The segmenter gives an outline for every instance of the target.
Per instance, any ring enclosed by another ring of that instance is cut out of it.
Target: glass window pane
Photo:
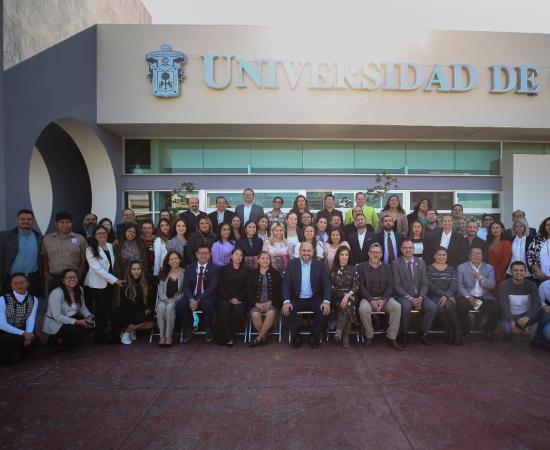
[[[251,164],[253,173],[279,172],[292,173],[300,173],[302,170],[302,155],[301,144],[296,142],[253,142],[251,145]]]
[[[500,151],[498,143],[458,143],[455,145],[456,153],[456,172],[468,174],[483,174],[498,175],[500,172]]]
[[[255,196],[255,203],[263,207],[265,212],[272,210],[273,203],[273,199],[275,196],[279,196],[283,198],[284,203],[282,209],[286,210],[291,209],[294,201],[299,192],[295,191],[294,192],[290,191],[291,192],[257,192]]]
[[[142,213],[151,211],[152,203],[151,201],[152,197],[152,193],[145,191],[128,191],[124,193],[125,197],[125,208],[133,209],[136,215]]]
[[[511,154],[545,154],[545,145],[538,143],[503,143],[503,156]]]
[[[445,143],[411,143],[407,145],[407,165],[408,173],[452,173],[455,167],[454,158],[454,148],[453,144]]]
[[[167,140],[151,140],[151,173],[178,173],[201,172],[203,165],[203,153],[201,141]]]
[[[410,192],[410,207],[412,211],[417,203],[423,199],[426,198],[430,199],[433,207],[437,210],[452,210],[454,192],[435,192],[423,191],[421,192]]]
[[[500,197],[498,193],[458,193],[457,195],[458,201],[465,209],[470,208],[495,209],[500,207],[499,201]]]
[[[231,172],[246,173],[250,171],[250,144],[244,141],[239,142],[223,141],[206,141],[204,144],[204,168],[205,172]]]
[[[140,174],[151,173],[151,157],[150,140],[144,139],[125,139],[125,173],[130,174]]]
[[[386,170],[387,173],[404,173],[406,162],[406,152],[404,143],[368,142],[370,143],[359,143],[355,144],[355,166],[356,172],[363,173],[371,173],[375,174]]]
[[[206,208],[210,210],[211,209],[216,209],[216,197],[220,196],[224,196],[228,205],[228,209],[234,210],[237,205],[243,203],[242,192],[228,193],[220,191],[209,191],[207,194],[207,203]]]
[[[308,201],[309,205],[311,211],[315,211],[323,209],[324,205],[324,198],[326,194],[331,193],[331,191],[306,191],[306,197]]]
[[[136,214],[136,220],[138,223],[142,223],[146,220],[153,220],[153,223],[157,224],[159,219],[158,215],[157,215],[150,213],[143,213],[141,214]]]
[[[335,207],[339,209],[346,210],[354,205],[354,200],[355,192],[332,192],[335,197]]]
[[[354,145],[351,143],[340,143],[336,142],[330,143],[308,143],[303,143],[303,162],[304,172],[324,172],[328,173],[345,172],[351,172],[354,168]]]

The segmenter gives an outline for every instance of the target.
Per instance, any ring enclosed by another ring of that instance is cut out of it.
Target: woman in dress
[[[181,266],[181,259],[176,251],[169,251],[165,257],[161,271],[159,275],[159,283],[156,304],[155,308],[156,312],[160,338],[159,343],[159,347],[170,347],[173,341],[172,339],[176,315],[176,304],[183,299],[184,293],[184,270]]]
[[[273,267],[270,254],[266,251],[262,251],[259,256],[259,263],[258,268],[248,273],[247,281],[247,292],[248,308],[253,327],[258,334],[250,343],[250,347],[262,346],[266,344],[266,336],[273,326],[282,303],[281,296],[282,277],[280,272]]]
[[[343,245],[349,248],[349,244],[345,240],[345,236],[340,228],[336,228],[331,230],[329,239],[325,245],[325,262],[327,273],[331,271],[336,253],[339,247]]]
[[[286,270],[291,254],[291,247],[284,236],[284,226],[276,221],[271,228],[271,237],[266,241],[264,243],[262,251],[267,252],[270,256],[272,267],[282,273]]]
[[[171,239],[166,243],[166,247],[167,251],[175,251],[180,257],[182,261],[182,267],[186,267],[187,263],[186,248],[188,244],[188,228],[185,219],[179,218],[174,225]]]
[[[269,219],[266,215],[262,215],[256,220],[257,230],[257,234],[260,239],[264,242],[269,238]]]
[[[216,240],[216,236],[212,233],[212,224],[210,218],[206,216],[201,216],[198,221],[197,226],[197,231],[191,234],[188,241],[187,252],[187,258],[189,262],[193,262],[197,261],[196,252],[200,245],[206,245],[211,249],[213,244]]]
[[[505,239],[504,234],[505,228],[501,221],[495,221],[490,226],[487,240],[487,244],[489,255],[489,263],[493,266],[495,273],[496,286],[493,291],[493,293],[498,300],[498,288],[501,282],[506,279],[506,270],[509,266],[512,255],[512,247],[509,241]]]
[[[156,237],[154,241],[154,263],[153,274],[156,278],[159,275],[162,264],[167,253],[167,243],[171,237],[171,224],[169,220],[165,218],[161,218],[158,223],[156,233]]]
[[[243,237],[236,242],[235,247],[242,249],[245,259],[245,264],[249,269],[253,269],[257,267],[257,259],[259,254],[262,250],[263,242],[257,235],[257,227],[254,221],[248,221],[245,225],[244,233]]]
[[[231,229],[229,224],[223,223],[218,227],[218,232],[217,241],[213,244],[211,257],[214,264],[218,267],[222,267],[229,264],[231,255],[233,250],[235,246],[230,240]]]
[[[543,220],[539,227],[538,233],[529,246],[527,257],[529,270],[534,274],[536,283],[540,283],[550,279],[550,217]]]
[[[322,260],[324,257],[324,245],[316,240],[315,232],[315,228],[312,224],[304,226],[303,232],[303,241],[298,244],[295,248],[294,253],[294,258],[300,258],[300,249],[302,242],[310,242],[315,250],[315,254],[316,258]]]
[[[380,221],[378,229],[382,229],[382,217],[385,215],[389,215],[393,218],[394,222],[394,231],[404,236],[407,236],[409,229],[409,223],[406,215],[400,203],[400,200],[398,196],[393,194],[388,197],[385,207],[381,211],[379,215],[380,217]]]
[[[423,258],[425,247],[425,242],[424,227],[420,221],[416,220],[410,223],[410,225],[408,238],[413,241],[414,249],[414,256],[416,257]]]

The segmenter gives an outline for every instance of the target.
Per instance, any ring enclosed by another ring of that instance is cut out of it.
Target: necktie
[[[395,261],[395,254],[391,237],[390,233],[387,233],[387,244],[389,256],[388,259],[388,263],[391,264],[394,259]]]
[[[413,262],[409,262],[411,261],[407,262],[408,269],[410,273],[414,286],[414,290],[415,296],[417,293],[417,287],[415,281],[413,266]]]
[[[203,292],[203,275],[204,267],[201,266],[200,268],[200,272],[198,277],[197,286],[197,292],[196,296],[199,297]]]

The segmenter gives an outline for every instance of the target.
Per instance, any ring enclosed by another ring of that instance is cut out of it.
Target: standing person
[[[56,345],[56,350],[66,349],[70,349],[84,345],[87,337],[93,330],[95,326],[94,318],[85,305],[83,289],[78,284],[78,276],[76,271],[72,269],[64,269],[60,276],[60,286],[51,291],[49,295],[46,315],[44,319],[43,328],[44,333],[51,335]]]
[[[114,272],[117,277],[123,278],[127,272],[129,262],[140,261],[145,268],[147,268],[147,252],[142,240],[138,238],[138,229],[136,225],[129,223],[126,226],[119,240],[117,245],[113,246],[115,255]]]
[[[525,212],[521,210],[517,210],[512,213],[512,228],[505,230],[505,238],[511,241],[513,241],[515,234],[513,229],[513,225],[516,220],[522,220],[525,222],[527,229],[525,235],[532,238],[536,237],[538,231],[534,228],[530,227],[526,218]]]
[[[314,311],[314,325],[309,341],[310,347],[314,349],[319,347],[321,335],[327,317],[330,313],[330,302],[331,290],[330,281],[321,261],[313,259],[314,249],[310,243],[305,243],[301,247],[300,258],[291,260],[284,276],[282,291],[284,300],[282,310],[283,315],[288,316],[288,323],[291,335],[292,349],[298,349],[301,344],[300,326],[297,316],[298,311]]]
[[[220,269],[219,273],[218,296],[218,314],[217,318],[218,332],[218,344],[230,347],[234,345],[233,337],[244,325],[246,297],[246,283],[248,270],[244,262],[244,255],[242,249],[238,248],[234,248],[231,253],[229,263]]]
[[[402,307],[401,321],[402,323],[403,345],[406,345],[408,339],[407,336],[411,326],[411,310],[419,311],[422,315],[422,320],[420,330],[418,331],[420,342],[424,345],[430,345],[428,337],[433,321],[437,313],[437,307],[435,302],[428,296],[429,290],[429,286],[425,262],[421,259],[415,258],[413,254],[414,250],[413,244],[410,240],[406,239],[401,243],[401,250],[402,256],[395,260],[392,264],[392,269],[394,281],[394,289],[398,300]]]
[[[9,288],[0,299],[0,365],[9,364],[18,352],[22,358],[27,357],[34,348],[38,345],[39,341],[34,332],[37,311],[39,302],[37,298],[32,295],[28,292],[29,281],[26,275],[22,273],[15,273],[10,275],[8,282]]]
[[[276,222],[283,224],[286,218],[286,215],[281,209],[284,203],[283,198],[279,196],[275,196],[272,201],[273,209],[266,214],[269,221],[270,227]]]
[[[40,250],[42,243],[42,235],[37,231],[33,229],[34,221],[34,213],[28,209],[20,209],[17,214],[17,228],[0,232],[0,293],[9,291],[10,285],[8,281],[10,276],[16,273],[24,273],[28,278],[29,283],[28,290],[31,295],[35,297],[41,297],[43,294],[43,285],[41,273],[41,265]]]
[[[486,241],[489,234],[489,230],[491,225],[494,221],[493,215],[489,214],[483,214],[482,217],[482,227],[478,230],[478,235],[482,240]]]
[[[264,212],[262,207],[254,203],[254,198],[255,194],[253,188],[246,188],[243,192],[243,203],[236,206],[235,210],[235,214],[240,217],[241,223],[245,224],[250,221],[255,222]]]
[[[295,199],[291,210],[289,211],[296,213],[298,220],[298,225],[301,229],[304,226],[302,216],[305,213],[309,213],[311,217],[311,215],[309,207],[309,203],[305,196],[301,195],[297,195]]]
[[[357,296],[359,289],[359,275],[356,266],[352,263],[351,252],[349,248],[345,246],[340,246],[336,253],[330,275],[330,281],[332,289],[331,304],[333,312],[337,315],[335,336],[335,340],[342,343],[343,348],[349,348],[349,335],[351,331],[352,324],[357,322]]]
[[[184,287],[184,296],[182,301],[178,303],[177,308],[178,314],[182,317],[184,326],[184,333],[183,342],[186,343],[191,340],[193,332],[193,313],[199,310],[203,311],[203,319],[206,330],[206,342],[209,343],[214,340],[214,313],[217,303],[217,291],[219,279],[219,270],[210,260],[210,248],[207,244],[202,244],[196,249],[195,261],[187,266],[185,270]]]
[[[156,237],[154,235],[154,223],[149,218],[141,224],[141,240],[144,246],[146,254],[146,260],[147,266],[146,274],[148,281],[149,285],[153,286],[156,294],[156,281],[153,275],[154,265],[155,261],[154,246],[154,242]],[[123,273],[118,275],[123,276]],[[118,240],[117,243],[118,246]]]
[[[303,239],[303,234],[302,229],[298,227],[298,215],[294,211],[290,211],[287,215],[286,222],[286,238],[291,247],[291,254],[294,255],[294,250]]]
[[[270,224],[268,219],[266,215],[263,215],[258,218],[256,222],[257,228],[257,234],[260,239],[265,242],[269,237]]]
[[[263,250],[259,256],[259,260],[258,268],[249,272],[247,278],[247,309],[249,312],[252,324],[258,335],[250,341],[250,347],[262,346],[266,344],[266,338],[267,334],[274,324],[277,315],[281,307],[281,292],[282,280],[281,273],[275,268],[269,253]],[[265,315],[265,319],[261,320],[263,315]]]
[[[357,231],[357,226],[356,228],[355,221],[356,217],[360,214],[362,214],[362,210],[361,208],[356,206],[352,208],[352,219],[353,219],[351,223],[345,225],[343,228],[344,235],[347,237]],[[373,229],[374,228],[368,229],[367,227],[367,231],[372,231]]]
[[[367,205],[366,204],[366,200],[365,193],[361,192],[357,192],[355,196],[355,201],[356,205],[362,209],[362,212],[365,217],[367,225],[371,225],[373,228],[374,232],[379,222],[378,216],[376,213],[375,209]],[[352,207],[346,212],[344,222],[348,224],[353,222],[352,213]]]
[[[456,297],[458,286],[458,279],[456,270],[447,263],[447,250],[443,247],[438,247],[435,251],[433,264],[427,267],[427,272],[429,284],[429,295],[436,302],[438,309],[438,313],[448,332],[448,345],[460,345],[463,339],[458,317],[456,306]]]
[[[84,237],[76,233],[72,232],[72,215],[66,212],[58,212],[55,219],[56,225],[56,231],[45,236],[42,242],[43,265],[44,277],[49,285],[49,290],[53,290],[60,285],[61,273],[66,269],[73,269],[81,280],[86,270],[86,250],[88,245]]]
[[[427,198],[423,198],[416,204],[413,210],[407,217],[409,223],[415,220],[420,221],[424,225],[428,224],[427,212],[433,208],[431,201]]]
[[[550,279],[550,217],[546,217],[540,224],[537,236],[532,241],[528,249],[527,258],[527,262],[529,269],[534,275],[537,282],[539,283]]]
[[[467,233],[467,220],[463,217],[462,216],[456,223],[456,228],[459,233],[464,237],[466,237]]]
[[[452,206],[452,211],[451,213],[453,224],[454,229],[460,232],[460,221],[465,220],[464,217],[464,210],[462,205],[457,203]]]
[[[171,224],[172,219],[171,212],[167,209],[161,209],[159,212],[159,219],[167,219]]]
[[[75,233],[82,235],[89,243],[92,236],[94,228],[97,226],[97,216],[91,212],[84,215],[82,222],[82,228],[75,230]]]
[[[326,218],[325,217],[321,217],[317,219],[316,224],[316,237],[317,241],[322,243],[323,245],[327,242],[329,238],[328,229],[328,222]]]
[[[284,226],[277,222],[272,225],[270,238],[265,241],[263,245],[262,252],[266,252],[269,254],[272,267],[283,273],[286,269],[291,256],[291,247],[284,236]]]
[[[120,339],[123,344],[127,345],[131,344],[136,338],[136,331],[144,331],[153,329],[154,317],[154,298],[151,290],[148,284],[146,274],[140,262],[136,261],[131,263],[128,268],[128,272],[125,277],[125,286],[121,287],[119,294],[119,313],[122,332]]]
[[[248,268],[253,269],[257,267],[257,258],[263,247],[263,242],[257,235],[257,229],[256,224],[252,221],[250,221],[245,224],[244,236],[235,243],[235,247],[242,249],[245,260],[245,264]]]
[[[136,221],[136,216],[134,210],[129,208],[123,209],[121,217],[122,221],[116,225],[116,235],[118,239],[121,239],[125,228],[130,224],[135,225],[138,229],[138,225]]]
[[[157,316],[157,322],[159,330],[159,346],[164,347],[170,347],[172,344],[172,338],[178,305],[183,302],[185,285],[185,271],[181,266],[181,259],[175,251],[171,251],[165,256],[159,278],[159,284],[155,309]]]
[[[426,216],[427,222],[425,226],[425,231],[429,233],[434,233],[438,231],[439,231],[440,227],[438,223],[438,214],[437,210],[433,209],[429,209],[426,213]]]
[[[108,218],[102,218],[97,224],[102,226],[108,230],[108,236],[107,241],[112,244],[113,244],[113,246],[116,241],[116,236],[114,231],[113,222]]]
[[[306,211],[302,213],[302,228],[303,228],[308,225],[313,225],[312,213]]]
[[[230,263],[230,258],[235,246],[230,240],[230,232],[231,234],[230,224],[224,223],[219,227],[217,239],[212,246],[212,262],[218,267],[222,267]]]
[[[466,257],[465,258],[464,238],[459,232],[453,229],[452,217],[449,215],[444,215],[442,218],[442,229],[436,233],[432,234],[430,239],[427,242],[427,247],[424,252],[426,262],[428,265],[433,263],[435,251],[440,246],[447,249],[447,263],[454,268],[458,267],[458,265],[465,261]]]
[[[199,210],[199,197],[193,196],[188,199],[188,209],[181,213],[179,217],[185,220],[189,231],[188,232],[189,234],[194,233],[197,229],[199,219],[203,217],[207,217],[207,214],[204,212]]]
[[[201,216],[198,221],[197,227],[197,231],[193,232],[190,236],[188,241],[187,252],[187,260],[191,262],[196,261],[196,253],[199,247],[199,246],[206,245],[211,248],[217,237],[212,233],[212,225],[209,218],[206,216]]]
[[[241,219],[236,214],[232,219],[230,224],[231,226],[231,242],[235,242],[242,237],[244,233],[242,224]]]
[[[187,235],[188,237],[188,229],[185,220],[180,218],[175,222],[172,233],[171,238],[166,244],[167,252],[171,251],[175,251],[179,255],[182,262],[183,268],[187,263],[186,249],[188,244]]]
[[[374,235],[374,242],[378,242],[384,250],[383,257],[383,261],[387,264],[391,265],[394,260],[401,256],[401,245],[404,239],[403,236],[395,232],[393,228],[393,218],[388,215],[382,215],[382,230]]]
[[[324,208],[317,213],[316,217],[317,223],[320,218],[325,218],[328,224],[330,224],[334,215],[340,217],[340,223],[343,223],[343,216],[342,212],[335,208],[335,196],[331,193],[327,193],[324,198]]]
[[[391,265],[382,262],[383,248],[377,241],[369,246],[369,260],[362,263],[357,266],[357,270],[359,274],[359,294],[361,299],[359,306],[359,313],[365,333],[364,347],[367,348],[371,345],[374,337],[374,330],[372,322],[372,313],[385,312],[388,316],[388,327],[386,335],[388,345],[393,349],[399,351],[404,350],[396,341],[399,330],[401,315],[401,305],[392,297],[393,291],[393,275]]]
[[[367,232],[366,221],[364,214],[360,213],[355,217],[355,223],[357,231],[347,236],[347,241],[349,244],[354,264],[358,264],[368,260],[368,249],[371,243],[374,242],[374,234],[368,231]]]
[[[294,253],[294,258],[299,258],[300,253],[299,250],[301,246],[304,242],[310,242],[313,246],[315,250],[315,258],[321,260],[324,258],[324,247],[321,243],[316,240],[315,232],[315,228],[312,224],[304,226],[303,231],[303,241],[298,244],[295,248]]]
[[[413,243],[414,247],[414,256],[418,258],[424,258],[424,250],[428,247],[424,232],[424,227],[420,221],[416,220],[413,220],[410,225],[408,237]]]
[[[518,335],[527,327],[536,323],[541,309],[541,302],[536,284],[525,278],[526,274],[526,266],[524,262],[520,261],[514,261],[511,266],[512,270],[512,278],[503,281],[499,288],[499,299],[502,311],[501,324],[504,335],[503,338],[504,342],[511,341],[513,334]]]
[[[344,227],[343,221],[341,217],[337,215],[333,215],[330,221],[329,225],[330,229],[334,229],[339,228],[343,229]]]
[[[384,215],[390,215],[393,219],[394,227],[394,231],[404,236],[408,236],[409,227],[409,223],[405,212],[400,203],[400,200],[398,196],[393,194],[388,197],[385,207],[380,211],[380,218]],[[378,227],[379,228],[383,227],[382,226],[381,220]]]
[[[235,214],[231,211],[227,209],[227,202],[224,196],[217,196],[216,199],[216,210],[212,212],[208,215],[212,223],[213,231],[214,235],[218,233],[218,228],[224,223],[230,224],[232,219]]]
[[[154,261],[153,274],[156,278],[159,275],[162,264],[167,253],[167,244],[170,239],[172,235],[172,227],[169,219],[161,218],[158,223],[156,234],[156,237],[154,241]]]
[[[527,268],[527,252],[531,243],[536,236],[529,233],[530,228],[526,220],[521,218],[514,220],[511,231],[509,235],[512,246],[512,252],[511,263],[506,271],[507,275],[512,276],[512,269],[511,264],[516,261],[521,261],[526,265],[525,270],[526,270],[525,277],[532,281],[532,274]],[[505,237],[507,236],[505,232]]]
[[[492,291],[496,285],[494,269],[491,265],[483,262],[481,249],[475,247],[470,248],[469,261],[462,264],[457,268],[458,286],[457,309],[464,338],[467,339],[470,333],[470,322],[469,313],[470,309],[475,309],[481,311],[486,315],[487,319],[484,329],[485,339],[490,343],[493,339],[493,335],[499,319],[501,315],[501,308],[497,299],[493,296]]]
[[[339,247],[343,245],[349,248],[349,243],[345,239],[345,237],[341,228],[335,228],[330,231],[330,235],[328,240],[324,247],[325,261],[325,268],[328,274],[329,273],[333,265],[336,253]]]
[[[486,241],[488,246],[489,256],[489,262],[493,267],[495,274],[496,285],[493,293],[496,298],[498,298],[498,290],[500,283],[506,279],[506,270],[510,263],[512,255],[512,247],[510,242],[504,238],[504,225],[498,221],[492,223],[490,229],[490,233]]]
[[[111,315],[113,295],[112,285],[123,286],[125,282],[114,275],[115,256],[112,244],[107,243],[108,230],[101,226],[99,226],[94,229],[90,244],[86,251],[86,257],[89,268],[85,278],[84,285],[88,287],[93,304],[96,327],[94,338],[95,344],[102,344],[108,342],[104,332],[109,322],[112,326]]]
[[[483,254],[483,261],[487,263],[489,262],[489,254],[486,241],[478,237],[478,222],[472,219],[467,222],[466,229],[467,233],[464,239],[464,254],[467,256],[470,250],[475,247],[481,249]]]

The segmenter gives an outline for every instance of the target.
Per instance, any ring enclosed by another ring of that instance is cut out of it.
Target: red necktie
[[[390,233],[388,233],[387,236],[387,245],[389,254],[388,263],[391,264],[394,259],[395,261],[395,254],[392,241],[390,235]]]
[[[203,273],[204,267],[201,266],[200,268],[200,272],[198,278],[197,284],[196,297],[200,297],[200,296],[203,292]]]

